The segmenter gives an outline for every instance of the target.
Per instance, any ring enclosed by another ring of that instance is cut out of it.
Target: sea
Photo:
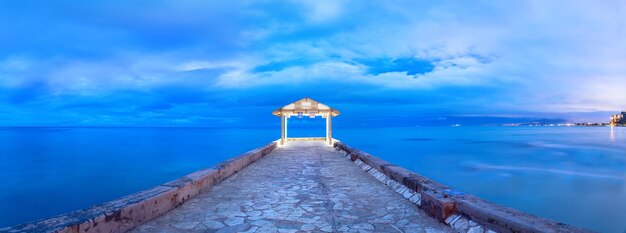
[[[342,127],[336,125],[333,130],[334,138],[374,155],[442,183],[460,192],[477,196],[492,202],[542,217],[600,232],[626,233],[626,128],[614,127],[570,127],[524,126],[514,127],[492,126],[390,127]],[[23,127],[0,128],[0,228],[46,218],[108,201],[162,184],[192,172],[215,164],[278,139],[280,133],[278,128],[201,128],[141,127],[137,128]],[[324,129],[296,125],[289,129],[289,136],[324,136]]]

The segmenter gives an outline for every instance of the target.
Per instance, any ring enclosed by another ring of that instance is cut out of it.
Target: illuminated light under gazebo
[[[284,145],[288,138],[287,135],[287,119],[293,116],[298,116],[296,117],[301,118],[306,115],[312,118],[319,116],[326,119],[326,135],[325,139],[331,146],[333,142],[332,135],[332,118],[340,114],[339,111],[309,98],[304,98],[289,104],[272,112],[272,114],[281,118],[281,135],[280,144]]]

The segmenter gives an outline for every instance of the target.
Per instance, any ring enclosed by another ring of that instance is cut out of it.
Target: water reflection
[[[614,126],[611,126],[610,133],[610,140],[611,142],[615,142],[615,139]]]

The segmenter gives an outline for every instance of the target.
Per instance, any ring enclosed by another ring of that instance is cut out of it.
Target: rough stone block
[[[355,163],[358,167],[359,166],[363,164],[363,161],[359,159],[357,159],[356,161],[355,159]]]
[[[445,219],[444,223],[448,224],[446,225],[451,225],[458,220],[461,216],[457,214],[452,214],[454,215],[451,215],[447,218]]]
[[[408,199],[414,195],[416,193],[408,189],[406,189],[400,194],[402,194],[404,198]]]
[[[469,221],[467,218],[461,216],[453,223],[451,225],[454,230],[458,232],[468,232],[470,228]]]
[[[484,233],[485,231],[483,227],[479,225],[475,226],[471,226],[469,230],[468,229],[467,233]]]
[[[409,202],[410,201],[415,204],[417,205],[421,205],[421,195],[419,193],[415,193],[414,195],[409,198]]]
[[[429,190],[424,191],[420,192],[421,196],[421,207],[425,212],[439,220],[443,222],[452,214],[456,213],[456,206],[454,200],[450,199],[446,197],[441,193],[436,191]]]

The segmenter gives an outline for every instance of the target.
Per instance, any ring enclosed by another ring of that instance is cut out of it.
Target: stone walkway
[[[326,146],[323,142],[310,141],[306,142],[290,142],[274,151],[206,192],[199,195],[169,213],[139,227],[131,232],[318,232],[453,232],[450,228],[429,217],[412,203],[402,197],[337,153],[332,147]]]

